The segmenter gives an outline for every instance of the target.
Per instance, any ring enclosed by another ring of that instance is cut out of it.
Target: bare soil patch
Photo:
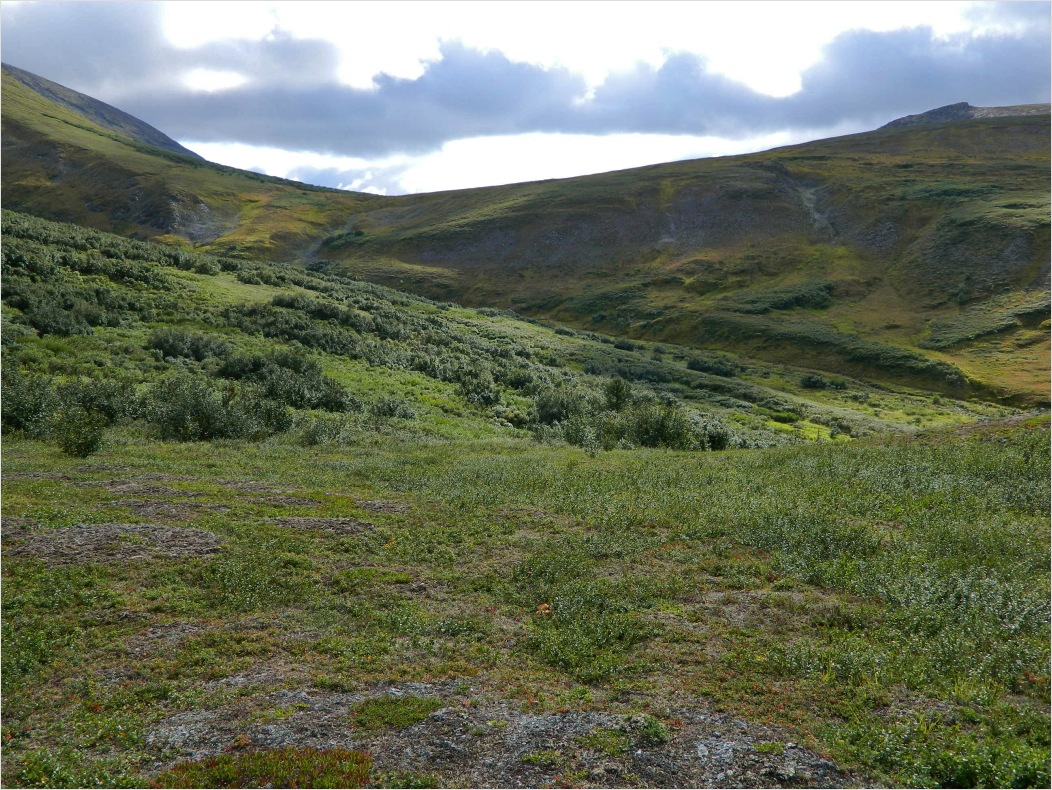
[[[130,510],[135,516],[145,518],[156,518],[172,520],[189,520],[199,516],[204,512],[222,513],[229,512],[229,508],[223,506],[199,503],[171,502],[152,500],[119,500],[107,504],[107,507],[121,507]]]
[[[139,634],[129,639],[126,646],[130,652],[137,656],[147,656],[160,652],[167,652],[183,644],[192,636],[210,630],[214,630],[214,626],[190,621],[178,621],[169,623],[151,625]]]
[[[351,518],[324,518],[304,517],[272,518],[272,522],[280,526],[296,529],[310,529],[345,535],[360,534],[377,528],[375,524]]]
[[[362,509],[372,512],[402,514],[408,512],[409,508],[407,504],[381,501],[359,500],[356,505]]]
[[[324,504],[320,500],[309,498],[286,495],[281,496],[268,496],[255,498],[255,501],[262,503],[285,506],[318,506]]]
[[[261,694],[215,711],[194,711],[166,717],[146,738],[149,746],[178,754],[180,759],[198,759],[234,749],[297,747],[331,748],[336,746],[370,752],[376,773],[436,773],[447,787],[542,787],[565,781],[588,787],[849,787],[861,784],[826,759],[789,741],[783,732],[713,712],[700,700],[674,711],[667,743],[645,739],[642,716],[582,710],[543,714],[523,714],[518,703],[451,683],[410,683],[360,694],[320,691],[307,687]],[[363,700],[407,695],[440,699],[447,704],[417,724],[401,729],[375,732],[356,729],[352,722],[352,707]],[[596,732],[619,739],[625,748],[607,750],[597,745]],[[171,763],[156,763],[156,771]]]
[[[79,487],[101,487],[114,494],[134,496],[165,496],[196,497],[201,496],[201,492],[190,492],[177,489],[151,482],[143,482],[139,480],[102,480],[100,481],[89,481],[74,483],[73,485]]]
[[[34,472],[3,472],[2,477],[3,481],[26,480],[42,479],[53,480],[67,480],[71,479],[68,474],[56,472],[36,471]]]
[[[21,517],[5,516],[2,520],[2,529],[5,536],[12,530],[16,530],[39,527],[40,523],[36,519]]]
[[[37,557],[51,564],[68,564],[86,562],[110,562],[165,557],[207,556],[219,550],[220,538],[205,530],[147,524],[127,524],[105,523],[84,525],[41,532],[28,532],[21,530],[11,530],[4,534],[4,552],[10,556]]]

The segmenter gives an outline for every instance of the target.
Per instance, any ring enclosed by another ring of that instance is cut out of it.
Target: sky
[[[392,195],[574,176],[676,160],[743,153],[875,128],[895,118],[964,100],[978,107],[1050,101],[1050,4],[1046,2],[797,2],[626,2],[510,2],[216,2],[5,2],[0,5],[0,57],[6,62],[102,100],[138,117],[211,161],[315,184]]]

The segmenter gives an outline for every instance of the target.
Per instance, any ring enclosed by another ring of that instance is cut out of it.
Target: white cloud
[[[337,72],[346,84],[364,89],[381,73],[414,80],[423,73],[425,62],[440,57],[439,43],[458,39],[471,48],[500,50],[511,60],[548,67],[563,66],[582,75],[592,88],[613,72],[626,71],[641,61],[658,68],[671,52],[688,52],[706,57],[710,69],[768,95],[785,96],[800,89],[800,73],[818,60],[822,46],[847,29],[866,28],[877,32],[928,24],[939,36],[994,27],[1003,23],[976,11],[976,2],[769,2],[613,2],[499,2],[304,2],[209,2],[207,26],[201,24],[201,3],[165,3],[164,29],[170,41],[187,48],[225,39],[259,40],[279,29],[297,38],[325,39],[338,47],[342,58]]]
[[[236,167],[348,190],[387,194],[419,193],[578,176],[674,161],[755,152],[825,136],[852,133],[861,129],[847,126],[824,130],[774,133],[737,140],[708,136],[652,134],[613,134],[604,136],[538,133],[472,138],[447,142],[437,151],[419,156],[402,155],[373,159],[331,156],[240,144],[197,143],[187,140],[179,142],[210,160]]]
[[[183,79],[184,84],[191,90],[205,92],[214,92],[238,87],[245,84],[248,80],[242,75],[236,72],[211,70],[211,69],[198,68],[187,73]]]

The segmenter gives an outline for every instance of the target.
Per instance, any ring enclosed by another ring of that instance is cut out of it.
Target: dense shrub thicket
[[[320,271],[214,257],[3,212],[4,342],[10,352],[4,370],[4,427],[60,441],[79,454],[102,443],[91,437],[120,421],[140,421],[164,439],[258,438],[312,423],[295,417],[302,410],[364,415],[374,419],[413,419],[422,409],[400,396],[358,394],[323,372],[323,367],[351,359],[378,368],[421,375],[448,386],[448,397],[503,424],[532,429],[539,439],[564,441],[593,450],[641,446],[701,450],[781,442],[776,435],[746,434],[685,403],[674,389],[691,390],[691,397],[741,408],[787,409],[789,403],[769,403],[772,393],[732,378],[737,367],[722,358],[695,358],[682,367],[639,354],[640,344],[597,337],[586,356],[522,333],[504,314],[470,312]],[[228,271],[244,282],[288,289],[262,302],[221,306],[178,271],[209,277]],[[120,347],[119,373],[109,370],[106,347],[96,340],[94,361],[72,350],[75,336],[91,336],[103,327],[129,339]],[[48,361],[19,337],[55,338]],[[70,438],[78,429],[86,434],[82,442]]]

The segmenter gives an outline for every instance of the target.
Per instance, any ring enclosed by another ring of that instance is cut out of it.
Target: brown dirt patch
[[[169,557],[204,556],[215,553],[219,549],[220,539],[212,533],[205,530],[147,524],[126,524],[104,523],[77,526],[40,532],[10,531],[4,535],[4,552],[10,556],[37,557],[51,564],[68,564],[84,562],[110,562],[152,558],[160,556]]]
[[[360,534],[377,528],[375,524],[351,518],[325,518],[303,517],[274,518],[270,521],[280,526],[296,529],[310,529],[346,535]]]
[[[285,506],[319,506],[323,504],[320,500],[309,498],[285,495],[283,496],[269,496],[256,498],[255,502]]]
[[[373,512],[384,513],[405,514],[409,509],[408,504],[380,501],[359,500],[356,504],[361,509]]]
[[[190,492],[177,489],[151,482],[142,482],[138,480],[104,480],[100,481],[87,481],[72,484],[77,487],[102,487],[110,493],[133,496],[168,496],[191,497],[201,496],[201,492]]]
[[[192,482],[200,480],[200,478],[186,475],[178,475],[166,473],[148,473],[135,476],[133,479],[143,481],[170,482]]]
[[[173,520],[189,520],[199,516],[204,512],[221,513],[229,512],[229,508],[223,506],[198,503],[174,502],[169,502],[153,500],[121,500],[108,503],[105,507],[120,507],[130,510],[135,516],[145,518],[159,518]]]
[[[70,476],[64,473],[40,471],[34,472],[3,472],[2,477],[3,481],[45,479],[50,480],[70,480]]]
[[[17,517],[3,517],[2,524],[3,534],[7,535],[10,530],[18,530],[38,527],[41,523],[36,520],[31,518]]]
[[[147,656],[155,653],[168,651],[185,643],[189,638],[205,631],[214,630],[214,626],[188,621],[179,621],[168,623],[152,625],[130,639],[126,644],[128,651],[137,656]]]

